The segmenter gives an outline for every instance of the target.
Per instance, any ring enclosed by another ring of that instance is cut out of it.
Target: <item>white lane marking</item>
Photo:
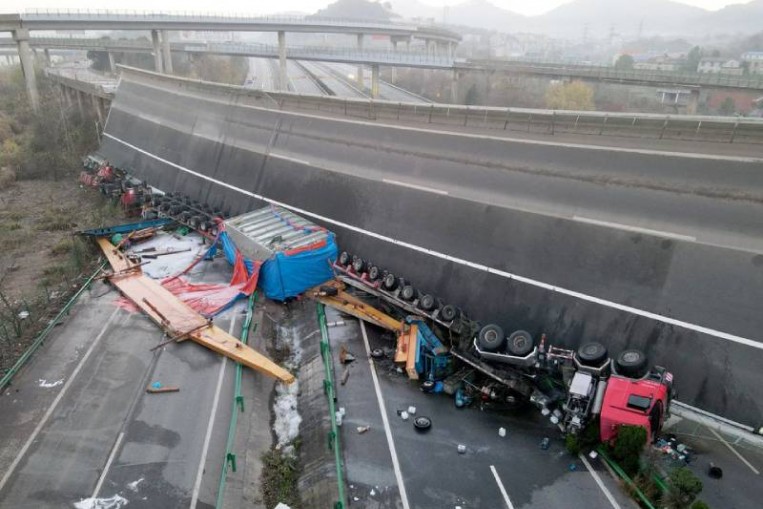
[[[395,180],[389,179],[383,179],[383,182],[388,184],[400,186],[437,194],[442,195],[447,195],[450,194],[446,191],[438,189]]]
[[[91,497],[93,499],[97,498],[107,474],[119,450],[120,446],[125,434],[124,432],[120,432],[110,454],[108,458],[105,466],[99,478]]]
[[[763,350],[763,343],[744,337],[676,319],[593,296],[501,270],[453,256],[373,232],[332,219],[240,188],[189,169],[160,157],[105,132],[104,136],[156,160],[202,179],[226,188],[268,203],[286,208],[298,214],[312,218],[383,241],[482,271],[554,292],[647,318],[667,324],[690,330],[750,347]]]
[[[628,231],[638,233],[643,233],[649,235],[671,238],[684,241],[696,242],[696,237],[670,232],[645,228],[618,223],[599,220],[576,215],[571,218],[575,221],[600,226]]]
[[[622,509],[621,507],[612,494],[607,488],[604,484],[597,472],[592,468],[590,464],[582,453],[579,453],[578,456],[585,466],[593,478],[596,483],[603,493],[614,509]]]
[[[305,160],[292,157],[278,153],[270,152],[268,155],[272,157],[285,160],[299,164],[311,166],[310,162]]]
[[[218,406],[227,362],[227,357],[223,356],[221,362],[215,393],[212,405],[212,410],[208,422],[201,455],[192,494],[191,502],[189,508],[195,509],[197,505],[206,461],[207,457],[216,415],[218,410]],[[229,326],[229,334],[233,333],[232,332],[237,318],[234,314]]]
[[[496,468],[492,465],[490,465],[490,468],[501,493],[508,508],[509,509],[515,509],[502,482],[497,472]]]
[[[395,446],[390,427],[385,404],[382,397],[381,390],[378,377],[372,357],[370,347],[364,322],[362,320],[358,320],[361,330],[375,390],[384,428],[393,466],[394,473],[398,484],[403,509],[410,509],[410,507]]]
[[[248,109],[273,113],[278,113],[282,115],[331,121],[350,124],[370,126],[412,132],[435,133],[448,136],[499,141],[521,144],[581,149],[673,157],[749,163],[763,163],[763,158],[740,156],[729,156],[721,155],[632,148],[547,141],[457,132],[448,130],[432,129],[389,124],[382,122],[374,122],[320,115],[268,108],[238,103],[237,106]],[[221,100],[184,92],[176,88],[173,94],[199,99],[209,102],[229,105],[229,101]],[[142,81],[140,85],[166,92],[166,88]],[[402,103],[421,108],[426,106],[414,103]],[[199,82],[190,80],[194,84]],[[179,79],[173,76],[173,80]]]
[[[750,468],[755,475],[760,475],[760,472],[744,457],[734,448],[718,433],[710,427],[706,426],[709,431],[719,440],[735,455],[748,467]]]
[[[54,400],[33,431],[31,435],[7,470],[0,482],[0,492],[2,490],[22,459],[45,425],[68,390],[95,348],[104,336],[113,319],[118,313],[120,309],[117,307],[107,320],[103,327],[90,346]]]

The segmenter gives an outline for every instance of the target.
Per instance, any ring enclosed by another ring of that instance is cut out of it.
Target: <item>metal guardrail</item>
[[[339,499],[334,505],[334,509],[345,509],[347,506],[340,441],[340,437],[336,417],[336,409],[335,400],[336,396],[335,387],[335,381],[332,366],[333,364],[324,308],[323,304],[317,302],[317,313],[321,337],[320,348],[325,370],[324,387],[324,391],[327,397],[331,423],[331,431],[329,432],[328,443],[330,449],[333,449],[335,460]]]
[[[234,383],[234,393],[233,404],[225,451],[216,500],[215,509],[221,509],[223,505],[227,479],[228,467],[235,473],[237,469],[236,456],[233,450],[237,429],[238,412],[244,412],[244,401],[241,390],[243,366],[237,362]],[[246,316],[243,325],[240,339],[242,343],[246,345],[248,341],[249,332],[251,325],[255,303],[257,298],[256,290],[249,298],[247,303]],[[256,331],[257,325],[256,323],[251,333]]]
[[[108,261],[104,261],[98,268],[83,284],[79,289],[67,302],[59,312],[37,336],[34,341],[25,351],[12,367],[6,372],[0,380],[0,394],[11,382],[13,377],[18,373],[47,338],[53,328],[59,324],[64,316],[69,314],[71,308],[82,294],[92,283],[95,279],[108,264]]]
[[[498,70],[510,70],[532,74],[539,74],[588,78],[606,81],[617,81],[661,83],[676,86],[715,86],[763,90],[763,75],[741,76],[707,73],[694,73],[674,71],[626,70],[604,65],[587,65],[553,62],[517,60],[464,60],[456,62],[456,67],[466,69],[479,69],[490,68]]]

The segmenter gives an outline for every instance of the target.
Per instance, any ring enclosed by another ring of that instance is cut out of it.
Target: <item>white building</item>
[[[743,68],[742,64],[739,60],[720,57],[707,57],[701,59],[696,70],[700,73],[734,75],[743,75]]]
[[[746,65],[748,70],[749,74],[763,74],[763,51],[750,51],[742,54],[741,59]]]

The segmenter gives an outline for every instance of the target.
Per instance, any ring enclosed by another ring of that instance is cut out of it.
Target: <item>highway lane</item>
[[[289,77],[290,87],[290,91],[301,94],[324,95],[323,90],[318,86],[310,75],[296,61],[288,60],[287,63],[287,73]]]
[[[117,308],[117,294],[104,285],[96,285],[100,296],[78,303],[68,323],[51,339],[13,383],[18,395],[11,391],[0,399],[0,444],[4,485],[0,490],[0,507],[48,509],[72,506],[81,500],[125,498],[131,507],[191,507],[213,505],[221,468],[233,385],[233,369],[222,370],[222,358],[192,343],[170,345],[152,353],[150,349],[164,339],[159,329],[144,316]],[[197,280],[219,282],[230,270],[222,259],[201,267],[205,274]],[[180,392],[160,395],[146,394],[145,387],[154,381],[180,386]],[[241,324],[230,321],[235,311],[217,320],[219,326],[233,330]],[[41,379],[64,382],[50,388],[40,387]],[[211,421],[214,431],[205,450],[204,443]],[[49,399],[55,393],[57,402]]]
[[[324,83],[324,85],[334,93],[337,97],[345,97],[364,98],[368,96],[355,85],[350,83],[346,80],[341,79],[328,67],[324,63],[300,61],[300,64],[311,72],[315,76]]]
[[[379,98],[386,100],[413,103],[429,103],[432,102],[422,97],[395,86],[381,79],[379,81]],[[352,81],[357,73],[357,67],[350,64],[330,63],[324,64],[334,70],[349,81]],[[372,83],[371,80],[371,69],[364,66],[364,85],[366,90],[371,90]]]
[[[246,79],[249,87],[261,90],[275,90],[277,77],[273,73],[271,64],[268,59],[260,58],[249,58],[249,71]]]
[[[723,160],[723,175],[717,176],[718,160],[468,137],[301,115],[283,114],[243,107],[231,109],[227,100],[164,92],[123,80],[119,100],[115,101],[102,150],[113,161],[131,168],[160,187],[187,192],[211,203],[222,200],[241,211],[260,205],[259,195],[295,207],[337,232],[340,245],[463,307],[479,320],[500,322],[507,330],[526,328],[536,335],[544,332],[565,346],[575,346],[586,338],[604,341],[613,353],[634,346],[646,349],[655,362],[672,367],[684,402],[752,424],[763,418],[763,407],[750,396],[756,380],[761,325],[755,305],[763,298],[762,258],[748,251],[718,247],[681,238],[614,228],[464,197],[416,180],[430,178],[483,193],[480,188],[511,194],[517,174],[529,179],[529,193],[542,200],[553,182],[570,185],[569,190],[605,196],[611,212],[632,192],[641,192],[643,215],[667,196],[665,222],[707,206],[702,200],[712,200],[725,216],[727,230],[736,230],[739,200],[654,189],[633,181],[640,169],[673,188],[682,184],[734,188],[747,180],[745,192],[757,192],[758,161]],[[370,177],[367,167],[386,171],[384,178]],[[597,176],[615,176],[628,182],[602,182]],[[552,174],[566,169],[556,161],[568,161],[570,174]],[[352,173],[340,165],[352,161]],[[316,163],[322,159],[333,161],[329,166]]]

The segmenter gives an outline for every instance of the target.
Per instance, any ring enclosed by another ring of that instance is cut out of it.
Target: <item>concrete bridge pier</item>
[[[162,30],[161,33],[162,59],[163,60],[164,72],[167,74],[173,74],[173,68],[170,47],[169,35],[167,30]]]
[[[36,79],[33,59],[31,49],[29,43],[29,30],[24,28],[12,31],[13,40],[16,42],[20,61],[28,95],[33,111],[37,112],[39,109],[39,96]]]
[[[114,56],[112,52],[108,52],[109,69],[111,73],[116,73],[116,65]]]
[[[278,87],[280,91],[287,91],[288,87],[287,85],[288,81],[287,74],[286,51],[286,40],[284,31],[278,31],[278,45],[279,67],[279,83]]]
[[[356,79],[359,86],[362,90],[364,87],[364,69],[361,63],[357,68]],[[364,44],[364,34],[360,33],[357,36],[357,48],[360,53],[362,53]]]
[[[371,76],[371,97],[374,99],[378,98],[379,94],[379,64],[374,64],[371,68],[372,73]]]
[[[455,68],[452,72],[452,77],[450,85],[450,102],[455,105],[458,101],[458,89],[459,73]]]
[[[52,66],[51,65],[51,61],[50,50],[47,48],[45,48],[44,51],[44,60],[46,67]]]
[[[95,95],[91,95],[92,105],[93,109],[97,116],[100,127],[103,129],[104,120],[105,116],[102,103],[100,98]]]
[[[85,113],[84,111],[83,100],[82,96],[85,94],[82,92],[77,90],[73,90],[77,100],[78,111],[79,111],[80,116],[84,118]]]
[[[163,73],[164,71],[163,65],[162,50],[160,39],[160,35],[158,30],[151,30],[151,35],[153,47],[153,51],[155,67],[155,71],[159,73]]]

